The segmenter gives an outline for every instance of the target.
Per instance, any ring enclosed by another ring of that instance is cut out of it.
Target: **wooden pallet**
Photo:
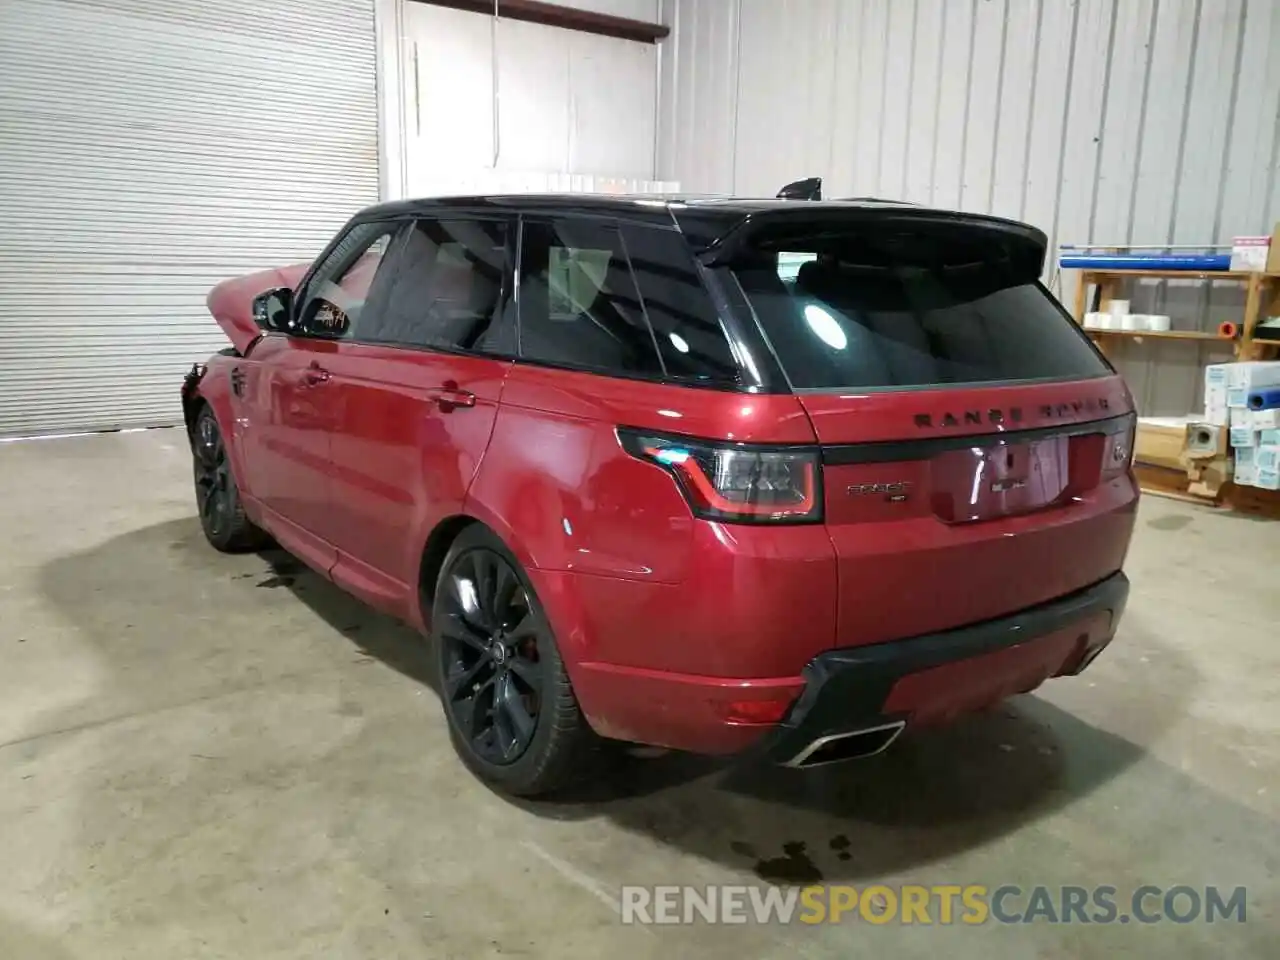
[[[1198,496],[1189,492],[1190,482],[1184,470],[1143,463],[1135,463],[1134,467],[1143,493],[1216,509],[1227,509],[1268,519],[1280,520],[1280,491],[1271,491],[1228,483],[1224,484],[1215,498]]]

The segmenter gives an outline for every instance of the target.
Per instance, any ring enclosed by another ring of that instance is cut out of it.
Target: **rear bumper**
[[[940,723],[1039,686],[1047,678],[1078,673],[1112,640],[1130,590],[1126,576],[1118,573],[1086,589],[1012,615],[961,628],[913,638],[824,652],[809,662],[801,676],[754,678],[708,677],[600,663],[580,663],[574,673],[575,689],[592,725],[604,736],[708,754],[730,754],[757,748],[779,763],[794,763],[820,739],[853,731]],[[750,714],[753,703],[765,708],[775,704],[782,722],[743,722],[734,715]]]
[[[805,691],[762,745],[770,759],[783,763],[812,762],[814,743],[842,733],[939,723],[1033,689],[1049,678],[1080,673],[1111,641],[1127,601],[1130,583],[1122,572],[1072,595],[995,620],[922,637],[821,653],[804,670]]]

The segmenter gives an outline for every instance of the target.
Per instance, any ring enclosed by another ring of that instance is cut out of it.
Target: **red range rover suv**
[[[514,794],[545,794],[575,775],[602,738],[711,754],[762,753],[792,767],[877,753],[907,727],[940,722],[1085,668],[1112,638],[1129,592],[1123,565],[1139,496],[1130,466],[1135,420],[1127,387],[1039,282],[1047,240],[1036,228],[1000,219],[877,201],[709,200],[566,196],[496,196],[383,203],[354,216],[316,261],[222,282],[207,302],[234,345],[192,369],[183,387],[201,525],[218,550],[254,549],[271,538],[342,588],[433,636],[447,724],[460,755],[476,773]]]

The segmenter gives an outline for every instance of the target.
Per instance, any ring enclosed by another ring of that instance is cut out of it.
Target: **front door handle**
[[[325,382],[329,380],[330,376],[329,372],[313,362],[308,367],[304,373],[302,379],[303,386],[314,386]]]
[[[473,408],[476,404],[476,395],[460,388],[456,381],[449,380],[440,387],[431,389],[428,394],[442,412],[448,413],[459,408]]]

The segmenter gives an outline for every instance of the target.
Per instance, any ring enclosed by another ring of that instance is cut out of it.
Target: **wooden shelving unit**
[[[1234,344],[1234,340],[1223,338],[1214,333],[1210,333],[1199,331],[1183,331],[1177,330],[1161,331],[1125,330],[1090,328],[1086,327],[1085,332],[1092,337],[1117,337],[1135,339],[1151,338],[1164,339],[1210,341],[1217,341]]]
[[[1146,339],[1211,341],[1233,343],[1237,360],[1258,360],[1280,346],[1280,340],[1255,340],[1254,335],[1260,316],[1280,313],[1280,274],[1233,271],[1131,270],[1081,270],[1074,308],[1075,320],[1088,335],[1096,339],[1105,353],[1107,341],[1121,338],[1136,340]],[[1099,311],[1107,311],[1125,280],[1146,278],[1238,282],[1246,284],[1246,301],[1240,336],[1233,341],[1219,337],[1216,333],[1176,330],[1164,331],[1106,330],[1083,327],[1091,287],[1097,287],[1100,293]]]
[[[1125,339],[1140,342],[1146,339],[1231,343],[1237,360],[1254,360],[1277,356],[1280,341],[1254,338],[1260,317],[1280,314],[1280,274],[1231,271],[1108,270],[1082,270],[1074,304],[1075,320],[1106,354],[1108,345]],[[1158,331],[1097,329],[1083,327],[1091,286],[1099,290],[1099,310],[1107,311],[1126,280],[1146,278],[1238,282],[1246,285],[1246,303],[1239,337],[1232,340],[1219,337],[1216,332],[1181,330]],[[1189,475],[1182,470],[1138,462],[1135,467],[1143,491],[1208,506],[1223,507],[1280,520],[1280,493],[1226,483],[1214,500],[1189,493]]]

